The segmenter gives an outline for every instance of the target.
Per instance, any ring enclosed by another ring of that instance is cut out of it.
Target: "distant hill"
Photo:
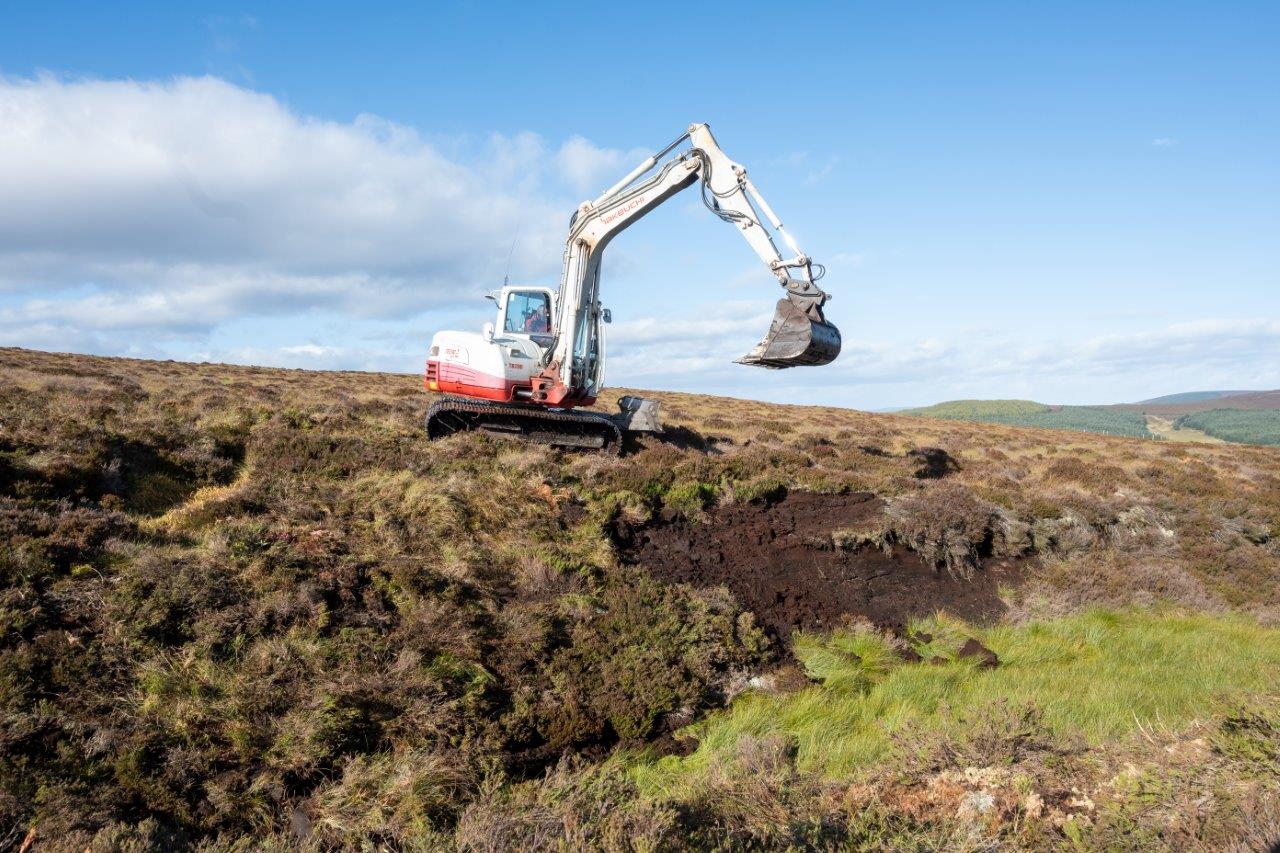
[[[1114,408],[1168,417],[1176,417],[1186,414],[1217,409],[1266,410],[1280,410],[1280,390],[1263,391],[1215,391],[1168,395],[1141,402],[1129,404],[1120,404]]]
[[[1188,403],[1211,400],[1216,400],[1226,397],[1237,395],[1260,393],[1252,390],[1215,390],[1211,391],[1200,391],[1176,393],[1140,401],[1138,404],[1153,404],[1158,405]]]
[[[1280,391],[1215,390],[1188,392],[1161,396],[1138,403],[1090,406],[1058,406],[1022,399],[977,400],[973,399],[947,401],[929,406],[901,410],[899,414],[933,418],[1068,430],[1138,437],[1159,437],[1192,436],[1191,440],[1206,440],[1205,436],[1234,443],[1275,444],[1280,433]]]
[[[1012,399],[982,400],[967,399],[948,401],[929,406],[902,410],[900,413],[930,417],[969,420],[984,420],[988,418],[1028,415],[1049,411],[1052,407],[1035,401]]]
[[[1139,437],[1151,437],[1144,414],[1108,406],[1052,406],[1030,400],[956,400],[922,408],[906,410],[901,413],[916,416],[1053,429],[1066,429],[1093,433]]]

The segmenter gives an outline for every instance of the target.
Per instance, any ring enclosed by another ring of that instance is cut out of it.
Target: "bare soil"
[[[641,565],[660,580],[700,587],[726,586],[743,606],[751,610],[768,633],[785,644],[794,630],[829,630],[849,616],[863,617],[880,626],[899,631],[911,619],[942,611],[967,620],[985,622],[997,619],[1006,609],[997,592],[1000,582],[1017,582],[1020,572],[1014,560],[989,560],[965,581],[927,563],[916,554],[899,547],[887,552],[870,546],[847,551],[832,545],[832,532],[865,526],[883,511],[883,502],[870,492],[835,495],[797,492],[775,499],[719,507],[705,521],[658,518],[643,527],[615,526],[615,540],[623,562]]]

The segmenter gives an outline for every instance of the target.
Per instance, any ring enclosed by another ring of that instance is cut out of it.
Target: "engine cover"
[[[425,384],[428,390],[476,398],[507,402],[517,399],[517,392],[531,388],[531,378],[540,368],[540,351],[534,343],[520,336],[487,338],[484,334],[458,331],[443,331],[434,335],[426,365]]]

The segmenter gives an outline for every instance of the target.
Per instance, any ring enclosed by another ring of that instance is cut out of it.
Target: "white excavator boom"
[[[815,265],[799,248],[749,178],[746,169],[726,156],[706,124],[695,124],[662,150],[644,161],[595,200],[583,203],[575,214],[566,243],[560,287],[555,344],[546,356],[547,380],[534,389],[533,399],[557,405],[580,395],[593,399],[603,383],[604,358],[599,357],[600,327],[599,277],[602,254],[611,239],[680,191],[700,181],[703,200],[713,213],[735,226],[788,293],[779,304],[768,335],[738,363],[776,368],[830,363],[840,351],[839,333],[822,315],[821,308],[829,296],[816,285]],[[791,258],[782,255],[769,232],[766,220],[791,252]],[[690,146],[662,163],[662,159],[687,141]],[[656,175],[640,180],[657,167]]]

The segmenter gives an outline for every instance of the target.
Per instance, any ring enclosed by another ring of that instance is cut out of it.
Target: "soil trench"
[[[889,553],[867,546],[849,551],[832,546],[833,531],[864,527],[883,511],[884,502],[871,493],[835,495],[795,492],[773,503],[755,502],[719,507],[706,521],[658,520],[634,529],[620,524],[614,531],[622,562],[642,565],[657,579],[703,587],[725,586],[773,637],[786,643],[794,630],[829,630],[839,625],[845,615],[861,616],[884,628],[900,629],[911,619],[942,611],[970,621],[989,622],[1006,610],[998,595],[999,582],[1017,580],[1018,569],[1013,560],[990,560],[967,580],[958,579],[899,546]]]

